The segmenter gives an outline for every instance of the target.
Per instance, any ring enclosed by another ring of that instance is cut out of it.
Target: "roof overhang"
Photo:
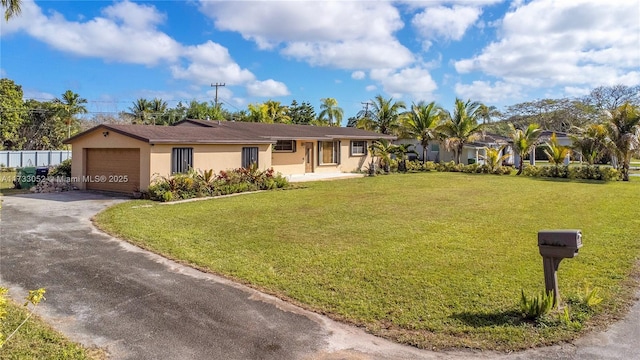
[[[272,144],[276,141],[264,140],[265,141],[257,140],[221,140],[194,140],[182,141],[170,139],[171,140],[161,139],[150,139],[148,143],[155,144],[209,144],[211,145],[220,144]]]

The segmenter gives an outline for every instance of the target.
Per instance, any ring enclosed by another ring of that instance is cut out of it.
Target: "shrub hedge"
[[[215,176],[212,170],[197,172],[191,168],[187,173],[179,174],[169,177],[160,177],[155,179],[148,189],[148,195],[151,200],[166,202],[170,201],[202,197],[216,196],[250,191],[267,190],[287,187],[289,183],[285,177],[271,169],[263,171],[253,166],[249,168],[240,168],[227,171],[221,171]]]
[[[577,166],[573,167],[567,166],[538,166],[526,165],[523,171],[523,175],[533,177],[561,178],[591,180],[608,181],[616,181],[621,179],[621,174],[617,169],[606,166],[592,165]]]

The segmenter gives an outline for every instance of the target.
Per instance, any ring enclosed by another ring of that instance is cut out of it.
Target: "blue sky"
[[[160,97],[173,107],[179,102],[214,100],[213,83],[225,83],[218,96],[229,110],[245,109],[248,104],[274,99],[288,106],[293,99],[319,107],[321,97],[335,97],[345,112],[345,119],[356,114],[365,102],[380,94],[410,103],[422,100],[437,102],[450,109],[456,97],[475,100],[498,107],[548,97],[582,96],[598,85],[640,85],[640,0],[553,0],[507,1],[496,0],[422,1],[43,1],[23,0],[21,15],[1,24],[0,74],[22,85],[26,98],[50,99],[70,89],[88,100],[91,114],[124,111],[137,99]]]

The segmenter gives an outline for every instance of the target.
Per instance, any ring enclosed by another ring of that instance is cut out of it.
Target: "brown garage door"
[[[108,149],[86,149],[85,159],[86,169],[85,177],[86,187],[89,190],[97,190],[130,193],[139,188],[140,182],[140,149],[122,149],[110,148]]]

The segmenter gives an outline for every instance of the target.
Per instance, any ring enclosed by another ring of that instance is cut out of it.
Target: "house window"
[[[242,162],[241,166],[244,168],[248,168],[252,165],[254,164],[258,164],[258,147],[243,147],[242,150]]]
[[[277,152],[295,152],[296,150],[296,141],[294,140],[277,140],[277,141],[274,147],[274,151]]]
[[[186,173],[189,169],[193,167],[193,148],[172,148],[172,173]]]
[[[363,156],[367,154],[367,142],[365,141],[351,141],[350,152],[351,152],[351,156]]]
[[[440,147],[438,143],[435,143],[430,145],[430,150],[434,152],[439,152]]]
[[[340,141],[319,141],[318,144],[319,152],[318,150],[319,162],[320,165],[329,164],[339,164],[340,154]]]

